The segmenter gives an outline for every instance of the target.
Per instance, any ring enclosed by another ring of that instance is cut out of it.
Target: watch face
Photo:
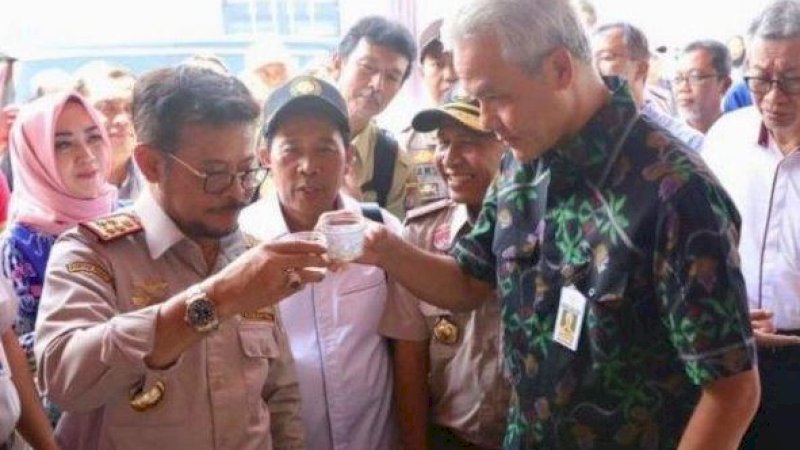
[[[187,310],[187,314],[189,322],[196,326],[203,326],[212,323],[216,318],[216,316],[213,303],[206,299],[199,299],[192,302]]]

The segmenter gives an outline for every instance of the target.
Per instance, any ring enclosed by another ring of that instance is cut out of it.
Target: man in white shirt
[[[302,412],[308,448],[313,450],[392,449],[398,444],[392,414],[392,376],[387,341],[377,333],[388,291],[386,274],[377,267],[358,264],[347,264],[336,272],[329,271],[321,282],[308,285],[286,300],[280,309],[288,335],[300,386]],[[321,214],[328,211],[346,209],[360,214],[361,205],[355,200],[339,193],[351,155],[346,103],[333,85],[312,77],[305,76],[295,78],[272,94],[266,102],[264,136],[268,146],[261,159],[272,172],[275,188],[269,195],[245,209],[240,219],[241,228],[259,239],[272,240],[288,233],[314,229]],[[397,233],[400,229],[399,220],[381,210],[383,222]]]
[[[757,342],[763,394],[760,409],[744,441],[743,448],[774,449],[798,448],[786,437],[793,435],[800,412],[800,285],[800,193],[797,181],[800,177],[800,19],[800,4],[796,1],[780,1],[767,7],[751,25],[745,79],[754,99],[754,106],[728,113],[718,120],[707,135],[702,155],[733,199],[742,217],[742,224],[739,248]]]

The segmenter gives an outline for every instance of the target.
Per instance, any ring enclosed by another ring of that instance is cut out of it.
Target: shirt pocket
[[[239,337],[243,355],[242,362],[242,370],[246,385],[248,404],[252,417],[256,419],[261,418],[267,414],[266,404],[263,399],[262,392],[268,377],[270,364],[280,356],[280,348],[275,335],[276,331],[274,323],[243,320],[239,327]]]
[[[450,311],[422,302],[420,305],[420,309],[424,317],[428,329],[430,342],[429,347],[431,363],[432,367],[445,364],[455,356],[458,347],[463,339],[463,329],[456,319],[457,316]],[[441,330],[437,338],[437,326],[442,327],[447,326],[453,328],[457,334],[456,338],[451,342],[445,342],[441,337]]]
[[[358,265],[352,268],[350,273],[345,274],[337,288],[338,294],[334,297],[338,300],[335,305],[337,326],[345,326],[350,327],[356,324],[359,329],[377,333],[378,325],[384,308],[387,295],[386,278],[384,272],[378,268]]]

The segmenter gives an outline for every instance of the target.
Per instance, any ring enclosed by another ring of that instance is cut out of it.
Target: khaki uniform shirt
[[[496,296],[485,300],[478,309],[465,313],[457,313],[435,307],[419,300],[402,287],[393,301],[388,303],[379,329],[382,334],[393,339],[415,341],[429,340],[430,371],[429,382],[432,401],[432,419],[435,423],[449,428],[461,438],[485,448],[500,448],[506,428],[506,412],[509,402],[509,386],[503,375],[501,356],[500,306]],[[470,231],[466,206],[448,200],[443,200],[409,212],[404,231],[405,238],[419,247],[447,255],[456,238]]]
[[[237,449],[304,448],[299,411],[299,392],[285,333],[272,308],[232,318],[185,351],[171,367],[160,371],[149,368],[143,361],[153,348],[157,316],[161,302],[218,271],[246,250],[244,236],[238,231],[222,239],[220,253],[213,267],[207,267],[199,246],[188,240],[145,190],[132,210],[144,229],[104,242],[83,227],[66,232],[56,243],[50,257],[36,329],[35,353],[38,361],[38,381],[44,393],[65,411],[55,434],[63,449]],[[164,384],[161,399],[140,412],[130,407],[133,394],[152,392],[159,382]]]
[[[394,167],[392,184],[387,199],[387,204],[383,207],[402,220],[407,209],[406,200],[408,193],[416,187],[413,167],[408,157],[403,150],[399,149]],[[378,127],[374,122],[370,122],[362,132],[353,137],[352,142],[356,149],[353,168],[357,187],[372,180],[375,160],[375,146],[377,139]],[[369,202],[377,202],[377,194],[373,191],[362,192],[362,201]]]

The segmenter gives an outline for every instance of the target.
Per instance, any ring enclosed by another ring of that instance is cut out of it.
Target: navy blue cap
[[[309,111],[319,111],[330,117],[343,133],[349,136],[350,131],[346,103],[336,87],[321,79],[312,76],[303,75],[294,78],[273,91],[265,102],[264,111],[265,122],[263,132],[267,136],[274,132],[277,124],[288,114]]]

